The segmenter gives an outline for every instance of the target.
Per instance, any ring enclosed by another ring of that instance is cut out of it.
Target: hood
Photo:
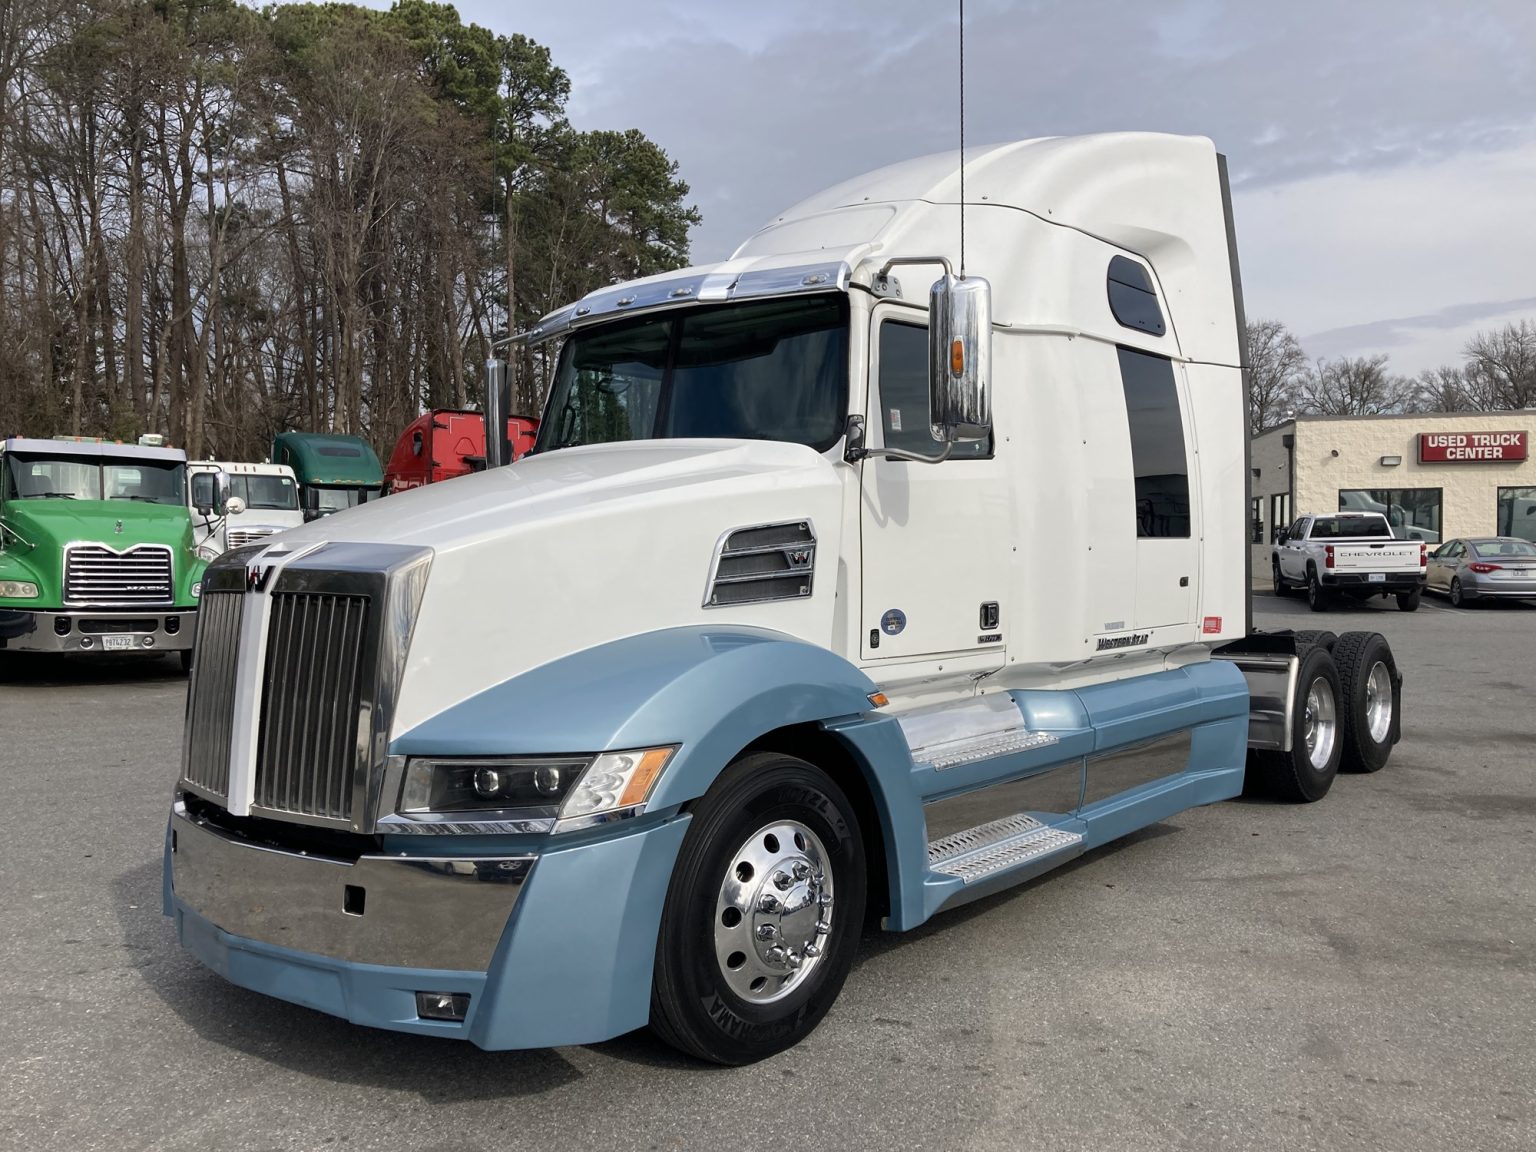
[[[191,547],[191,520],[186,507],[127,500],[76,500],[50,498],[8,501],[0,512],[6,524],[36,548],[62,548],[71,542],[86,541],[100,543],[120,551],[139,543],[165,544],[175,549],[186,549]]]
[[[435,552],[402,681],[393,734],[397,736],[455,703],[543,663],[607,641],[663,628],[712,623],[765,627],[825,646],[830,643],[840,575],[841,479],[832,462],[808,447],[783,443],[693,440],[636,442],[566,449],[526,458],[512,465],[395,494],[284,533],[287,544],[326,540],[427,545]],[[809,597],[707,609],[704,600],[718,546],[731,531],[786,521],[807,522],[817,538]]]

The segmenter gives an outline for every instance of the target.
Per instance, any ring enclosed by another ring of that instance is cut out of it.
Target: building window
[[[1386,517],[1399,538],[1439,543],[1441,539],[1441,520],[1442,490],[1437,488],[1420,489],[1339,490],[1339,511],[1380,513]]]
[[[1510,536],[1536,542],[1536,487],[1500,487],[1497,494],[1497,533],[1502,536]]]
[[[1262,544],[1264,537],[1264,524],[1262,514],[1262,497],[1252,497],[1251,501],[1250,514],[1250,526],[1251,544]]]
[[[1290,524],[1291,514],[1291,504],[1289,492],[1270,496],[1270,541],[1275,543],[1280,532]]]
[[[1150,275],[1142,264],[1122,256],[1114,256],[1110,262],[1108,272],[1108,293],[1111,310],[1117,322],[1123,326],[1161,337],[1166,331],[1164,320]]]
[[[928,331],[926,327],[887,320],[880,324],[878,342],[878,388],[885,447],[925,455],[937,455],[945,444],[934,437],[930,420]],[[985,440],[955,444],[950,454],[951,459],[991,457],[992,453],[991,433]]]
[[[1179,399],[1172,363],[1166,358],[1121,347],[1118,352],[1129,425],[1135,486],[1137,537],[1190,537],[1188,469]]]

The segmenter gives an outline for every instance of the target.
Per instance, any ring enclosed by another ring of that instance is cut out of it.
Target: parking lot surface
[[[1486,1149],[1536,1147],[1536,784],[1529,749],[1536,611],[1509,605],[1460,612],[1432,600],[1414,615],[1369,605],[1313,616],[1301,601],[1256,597],[1258,626],[1381,630],[1406,675],[1404,739],[1380,775],[1341,777],[1325,801],[1305,808],[1242,800],[1190,811],[1028,885],[940,918],[911,935],[870,935],[836,1008],[806,1044],[752,1068],[722,1070],[689,1063],[642,1032],[589,1048],[489,1053],[458,1043],[368,1030],[227,985],[181,952],[160,909],[160,838],[177,769],[185,685],[169,662],[109,667],[27,663],[0,655],[0,914],[0,1147],[23,1149],[406,1149],[1069,1148]]]

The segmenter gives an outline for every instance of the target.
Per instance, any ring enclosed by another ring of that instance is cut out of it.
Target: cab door
[[[861,645],[863,661],[914,659],[954,654],[993,654],[992,666],[1001,667],[1010,616],[1023,608],[1007,603],[1005,583],[1011,546],[1005,471],[990,441],[956,445],[947,461],[934,464],[867,457],[862,464],[861,521],[862,555]],[[883,303],[871,315],[867,444],[936,456],[945,446],[933,437],[929,418],[926,314]],[[993,393],[1001,404],[1001,387]]]

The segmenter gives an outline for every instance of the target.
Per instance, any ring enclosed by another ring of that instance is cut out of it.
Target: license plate
[[[137,636],[129,635],[107,635],[102,638],[103,651],[124,651],[135,650],[138,646]]]
[[[1368,582],[1374,583],[1385,582],[1387,577],[1385,573],[1370,573],[1368,576]]]

